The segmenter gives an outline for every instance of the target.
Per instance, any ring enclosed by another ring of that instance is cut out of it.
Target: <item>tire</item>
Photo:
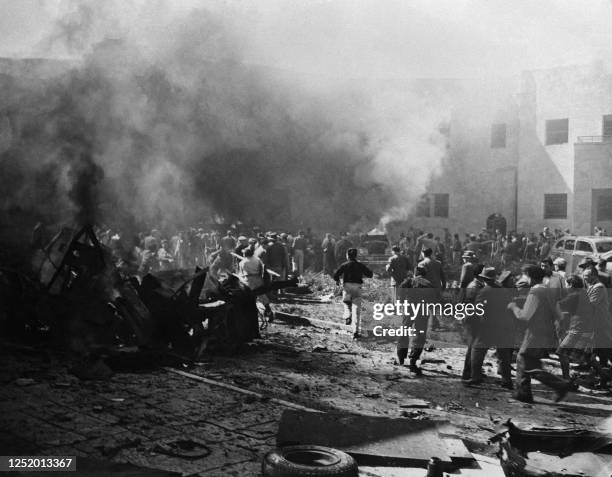
[[[267,477],[358,477],[358,468],[354,459],[349,455],[341,451],[331,448],[312,445],[298,445],[280,448],[267,453],[264,457],[262,464],[262,476]]]

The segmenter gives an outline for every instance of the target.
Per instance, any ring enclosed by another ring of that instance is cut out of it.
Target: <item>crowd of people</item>
[[[560,400],[575,386],[570,376],[570,361],[589,370],[599,379],[598,385],[605,388],[610,378],[608,370],[612,357],[612,319],[608,290],[611,286],[605,264],[586,257],[579,265],[578,272],[567,272],[564,258],[550,258],[550,244],[561,236],[557,230],[553,235],[546,227],[534,240],[525,234],[526,240],[510,235],[510,240],[471,235],[464,243],[460,243],[457,234],[449,257],[448,250],[440,246],[441,240],[431,234],[419,234],[413,238],[414,247],[406,249],[407,235],[396,245],[386,267],[394,290],[394,299],[422,300],[435,303],[441,301],[441,293],[447,286],[444,261],[450,258],[451,262],[462,261],[457,287],[450,296],[462,303],[482,304],[483,316],[468,316],[463,321],[467,346],[462,378],[465,385],[478,386],[484,381],[482,369],[486,353],[491,348],[496,348],[501,385],[512,390],[511,362],[516,348],[516,373],[517,399],[526,402],[534,402],[530,383],[532,376],[555,390]],[[405,317],[405,323],[416,330],[415,336],[399,338],[396,355],[401,365],[408,356],[410,370],[420,376],[421,371],[417,364],[423,349],[430,319],[432,329],[437,326],[437,316],[422,314],[416,317]],[[543,370],[541,359],[548,356],[552,349],[557,352],[562,370],[561,377]],[[511,255],[512,260],[521,262],[520,274],[504,267],[510,260],[504,260],[504,254]],[[524,244],[510,252],[507,248],[508,243]],[[414,255],[419,257],[415,268],[411,265]],[[501,250],[501,260],[496,261],[496,250]]]
[[[451,287],[455,289],[451,295],[462,303],[483,304],[484,316],[470,316],[463,320],[467,345],[462,378],[466,385],[479,386],[484,378],[482,368],[487,350],[495,347],[502,387],[513,389],[511,366],[516,347],[516,398],[532,403],[531,378],[535,378],[554,389],[561,400],[574,386],[570,374],[571,361],[589,369],[597,376],[600,386],[606,386],[610,378],[607,369],[612,359],[612,318],[607,290],[611,286],[603,265],[587,258],[580,265],[579,272],[567,271],[563,258],[551,259],[550,254],[552,243],[569,232],[544,228],[540,233],[503,234],[498,231],[464,235],[464,240],[446,230],[442,237],[412,229],[400,235],[386,266],[393,292],[393,301],[411,297],[433,302],[444,301],[443,290]],[[328,232],[323,239],[315,237],[309,229],[296,234],[271,232],[263,233],[257,229],[242,235],[232,228],[224,235],[195,228],[166,238],[157,230],[135,237],[131,243],[108,231],[99,233],[102,240],[126,267],[132,267],[140,276],[152,272],[207,266],[211,280],[219,280],[226,274],[237,274],[252,289],[260,288],[267,274],[273,280],[285,280],[289,275],[301,276],[307,268],[324,272],[343,286],[344,322],[352,327],[355,340],[361,337],[361,290],[364,280],[373,276],[372,270],[358,260],[357,239],[345,233],[337,237]],[[417,330],[412,336],[401,337],[397,344],[397,357],[401,365],[408,359],[410,372],[423,374],[417,363],[423,351],[428,329],[439,325],[437,316],[422,314],[407,318],[406,324]],[[561,377],[543,370],[541,361],[552,349],[558,354],[562,372]],[[268,297],[260,296],[267,315],[272,316]],[[457,272],[453,281],[448,277],[449,269]],[[523,266],[517,274],[516,263]]]

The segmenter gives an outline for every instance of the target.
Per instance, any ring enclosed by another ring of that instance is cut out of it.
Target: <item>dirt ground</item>
[[[68,372],[70,363],[57,353],[15,346],[1,347],[0,398],[3,454],[74,454],[177,471],[185,475],[258,475],[262,455],[274,446],[274,438],[285,401],[311,409],[419,419],[449,419],[471,452],[493,456],[497,448],[487,443],[499,424],[510,418],[519,425],[561,426],[578,428],[603,426],[612,411],[612,396],[607,392],[582,388],[557,405],[553,394],[535,381],[534,386],[535,404],[524,404],[513,399],[511,391],[501,388],[495,358],[491,350],[485,362],[486,382],[478,387],[463,387],[460,378],[465,348],[455,345],[460,336],[456,326],[446,323],[446,331],[431,332],[422,361],[423,376],[417,377],[395,362],[395,344],[369,338],[356,342],[342,319],[342,304],[330,279],[315,282],[315,298],[331,297],[316,303],[311,297],[282,295],[273,306],[279,317],[262,330],[262,338],[230,356],[208,356],[182,374],[163,369],[137,374],[116,374],[107,381],[81,381]],[[161,453],[159,446],[183,435],[200,441],[211,451],[198,461]],[[364,320],[370,320],[372,303],[388,299],[388,289],[379,281],[365,286]],[[427,407],[410,407],[413,397],[427,401]],[[263,395],[245,394],[239,390],[223,388],[217,382]],[[549,359],[546,366],[558,373],[556,362]],[[296,316],[311,319],[310,323],[292,319]]]

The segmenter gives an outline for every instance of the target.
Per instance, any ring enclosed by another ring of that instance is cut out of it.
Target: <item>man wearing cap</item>
[[[402,254],[399,246],[394,246],[392,249],[393,255],[390,257],[386,266],[386,270],[389,274],[391,278],[391,284],[393,293],[392,302],[397,300],[399,285],[406,279],[411,268],[410,260],[403,254]]]
[[[353,324],[353,339],[360,338],[361,293],[361,291],[364,277],[373,278],[373,272],[366,266],[357,260],[357,248],[351,248],[347,251],[346,258],[349,259],[339,267],[334,274],[334,279],[339,286],[341,278],[343,283],[343,302],[345,306],[345,321],[347,325]],[[351,320],[354,314],[355,321]]]

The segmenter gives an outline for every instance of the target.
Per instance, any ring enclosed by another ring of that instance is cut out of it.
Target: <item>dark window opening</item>
[[[608,195],[603,195],[598,197],[597,201],[596,218],[597,221],[612,221],[612,196]]]
[[[575,240],[571,239],[565,241],[565,250],[572,251],[574,250],[575,244]]]
[[[434,194],[434,214],[433,212],[434,217],[443,217],[447,218],[449,215],[449,194]]]
[[[604,115],[603,117],[602,126],[603,124],[602,131],[602,135],[607,138],[612,138],[612,114],[608,115]]]
[[[567,219],[567,194],[544,194],[544,219]]]
[[[491,128],[491,148],[506,148],[506,123],[500,123],[498,124],[493,124]]]
[[[568,142],[569,121],[567,118],[565,119],[546,120],[546,145],[562,144]]]
[[[430,197],[427,195],[423,195],[425,196],[422,196],[418,204],[417,203],[416,215],[419,217],[430,217]]]

